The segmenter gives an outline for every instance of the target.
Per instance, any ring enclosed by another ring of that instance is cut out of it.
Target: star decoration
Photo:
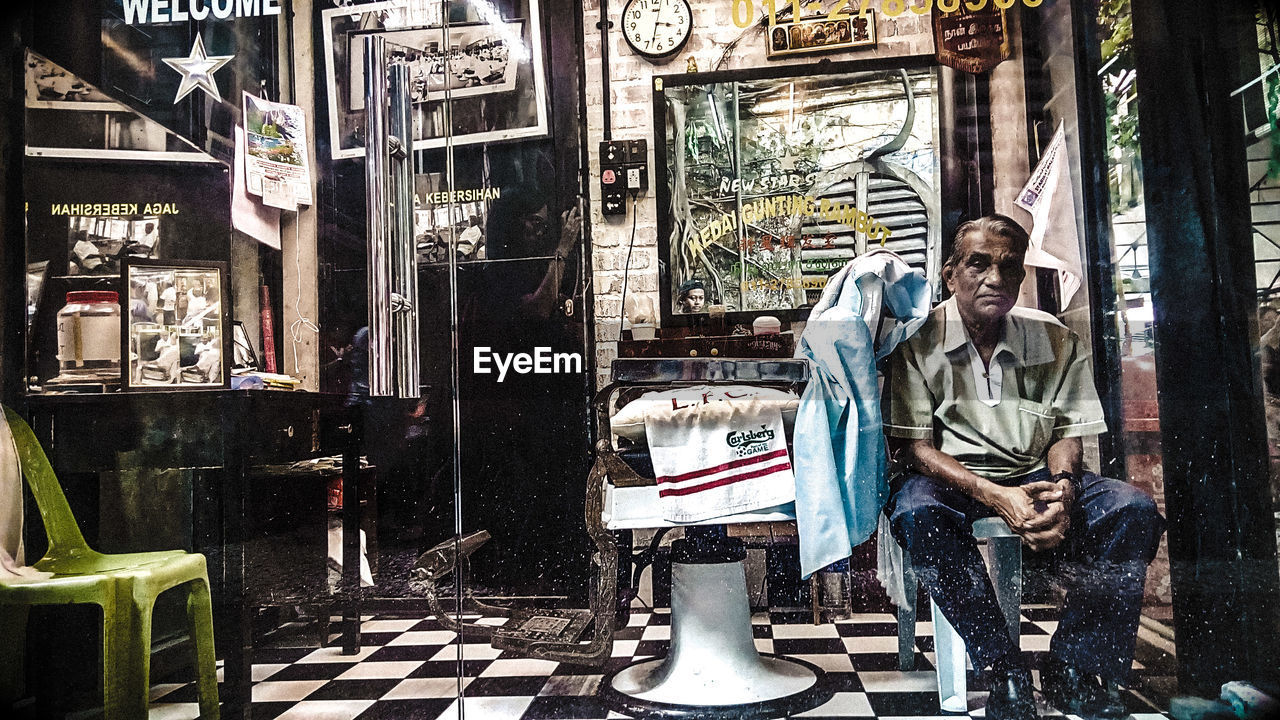
[[[783,151],[787,153],[781,158],[779,162],[782,170],[790,172],[794,172],[796,169],[796,163],[798,158],[793,154],[788,151]]]
[[[201,36],[197,35],[190,56],[175,58],[162,58],[163,62],[171,67],[182,75],[182,80],[174,100],[175,104],[198,87],[217,101],[222,99],[215,81],[212,76],[214,72],[231,60],[235,56],[208,56],[205,49]]]

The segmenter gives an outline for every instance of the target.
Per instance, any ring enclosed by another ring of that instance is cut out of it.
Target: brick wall
[[[877,14],[878,47],[783,61],[765,60],[764,29],[757,24],[742,30],[734,25],[731,14],[732,0],[690,0],[694,19],[694,30],[685,48],[669,62],[655,65],[633,53],[616,27],[609,33],[611,86],[607,100],[611,113],[613,139],[645,138],[650,144],[649,166],[653,168],[652,76],[685,72],[687,60],[695,57],[699,71],[751,68],[778,65],[797,65],[797,75],[823,58],[834,61],[930,54],[934,51],[929,15],[920,16],[907,12],[893,19]],[[604,218],[598,201],[599,173],[598,144],[603,138],[604,91],[601,84],[600,0],[584,0],[584,40],[590,182],[592,190],[591,224],[597,379],[603,385],[615,354],[621,314],[621,290],[632,225],[632,215]],[[656,302],[658,284],[656,194],[651,180],[649,192],[640,196],[636,204],[635,233],[627,290],[628,295],[652,294]],[[624,0],[609,0],[609,16],[617,22]],[[727,46],[741,36],[742,40],[723,62],[718,64]],[[829,10],[834,0],[824,0],[824,9]],[[754,2],[757,14],[763,12],[760,2]]]

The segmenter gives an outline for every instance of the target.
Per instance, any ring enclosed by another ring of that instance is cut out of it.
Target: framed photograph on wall
[[[444,24],[441,4],[424,5],[384,2],[325,10],[322,15],[331,154],[334,159],[362,157],[365,119],[363,51],[365,39],[373,34],[386,38],[390,62],[408,64],[413,95],[414,150],[443,147],[450,133],[456,146],[545,136],[549,130],[547,93],[538,0],[515,0],[509,16],[488,3],[451,5],[449,22]]]
[[[169,262],[124,258],[122,273],[128,300],[122,309],[122,379],[125,390],[170,390],[229,387],[228,359],[230,355],[229,293],[226,263],[193,261]]]

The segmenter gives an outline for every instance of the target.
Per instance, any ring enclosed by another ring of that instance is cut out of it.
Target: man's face
[[[994,321],[1004,316],[1015,304],[1021,282],[1025,276],[1024,253],[1015,252],[1012,241],[1004,237],[976,230],[968,233],[962,240],[964,247],[958,264],[944,267],[943,276],[948,288],[954,296],[963,317],[971,321]]]
[[[702,310],[705,300],[705,292],[703,289],[695,288],[686,293],[683,303],[685,311],[689,313],[698,312]]]
[[[538,211],[520,216],[520,240],[523,244],[521,252],[527,256],[550,255],[554,246],[547,233],[548,209],[544,204]]]

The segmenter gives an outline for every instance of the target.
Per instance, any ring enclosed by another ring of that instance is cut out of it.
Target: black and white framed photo
[[[443,28],[419,28],[406,30],[357,32],[350,35],[355,47],[359,47],[363,37],[377,34],[387,39],[393,57],[409,65],[412,91],[412,101],[415,105],[444,100],[447,92],[455,99],[514,91],[521,54],[508,39],[523,36],[522,21],[508,23],[456,26],[450,28],[448,43],[460,50],[449,58],[449,72],[445,73],[445,32]],[[364,110],[364,67],[362,62],[350,63],[349,106],[351,110]]]
[[[157,216],[68,216],[67,275],[119,275],[120,261],[126,257],[159,259],[163,257],[161,245],[161,218]]]
[[[408,64],[413,95],[414,150],[442,147],[451,134],[454,146],[541,137],[549,132],[547,93],[538,0],[514,0],[508,7],[486,3],[453,3],[448,24],[444,24],[441,4],[415,5],[389,1],[323,11],[324,41],[331,154],[334,159],[362,157],[365,119],[363,50],[365,39],[373,34],[387,39],[390,61]]]
[[[177,263],[126,258],[123,262],[123,280],[129,298],[122,314],[122,379],[125,390],[160,389],[229,388],[228,363],[230,349],[229,294],[226,263],[189,261]]]

